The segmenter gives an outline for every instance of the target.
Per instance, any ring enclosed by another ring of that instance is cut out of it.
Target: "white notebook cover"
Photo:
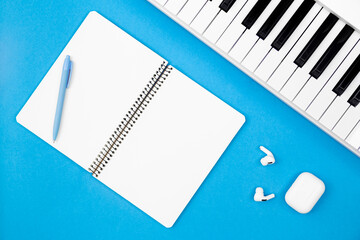
[[[166,227],[171,227],[245,121],[244,116],[204,89],[174,68],[141,115],[104,169],[97,178],[113,190]],[[161,64],[166,61],[97,13],[91,11],[16,118],[18,122],[62,153],[87,170],[118,125]],[[70,55],[73,62],[73,70],[69,87],[66,93],[60,129],[56,142],[52,142],[52,131],[63,61],[66,55]]]

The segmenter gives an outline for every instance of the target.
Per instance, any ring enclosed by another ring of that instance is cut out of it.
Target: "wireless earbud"
[[[269,194],[271,195],[264,196],[264,191],[261,187],[257,187],[255,192],[254,199],[254,200],[258,202],[262,201],[266,201],[271,199],[275,197],[275,195],[273,194]]]
[[[262,146],[260,146],[260,150],[264,152],[264,153],[268,155],[264,157],[260,160],[260,161],[263,166],[269,165],[275,163],[275,159],[273,155],[269,150]]]

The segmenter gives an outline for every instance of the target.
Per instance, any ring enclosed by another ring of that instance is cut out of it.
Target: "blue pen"
[[[59,90],[58,98],[55,116],[53,128],[53,141],[55,142],[59,129],[61,120],[63,105],[65,97],[66,88],[68,88],[70,80],[72,67],[72,64],[70,60],[70,56],[68,55],[67,55],[64,62],[63,67],[60,85]]]

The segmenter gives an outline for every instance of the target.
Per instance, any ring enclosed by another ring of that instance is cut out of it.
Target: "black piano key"
[[[252,26],[268,5],[270,2],[270,0],[258,0],[257,2],[245,18],[242,23],[247,29],[250,29]]]
[[[343,94],[347,88],[358,74],[360,70],[360,54],[341,78],[339,82],[337,83],[333,89],[333,93],[334,92],[339,96]]]
[[[313,0],[305,0],[300,6],[279,34],[275,39],[272,44],[271,46],[275,49],[279,51],[289,38],[295,30],[297,27],[305,17],[315,3],[315,1]]]
[[[293,2],[295,0],[282,0],[277,6],[274,10],[269,17],[262,26],[257,33],[257,36],[262,39],[265,39],[275,26],[287,10]]]
[[[296,64],[301,68],[307,61],[312,55],[331,30],[338,20],[338,17],[330,13],[329,15],[316,32],[297,57],[294,62]]]
[[[358,86],[358,87],[349,99],[348,102],[351,105],[355,107],[359,104],[360,100],[360,86]]]
[[[341,31],[325,52],[318,61],[310,72],[310,75],[317,79],[323,72],[333,59],[343,46],[350,37],[354,31],[354,29],[347,25],[341,30]]]
[[[219,6],[220,9],[226,12],[228,12],[233,5],[236,1],[237,0],[223,0]]]

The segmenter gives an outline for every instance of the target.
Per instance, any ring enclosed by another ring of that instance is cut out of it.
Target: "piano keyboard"
[[[360,31],[354,27],[359,25],[359,19],[355,24],[351,25],[319,3],[312,0],[147,0],[154,5],[216,51],[315,124],[356,154],[360,157],[360,79]]]

